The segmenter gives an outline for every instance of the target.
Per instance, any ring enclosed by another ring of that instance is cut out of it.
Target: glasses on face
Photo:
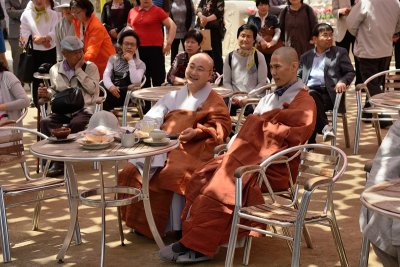
[[[202,66],[197,67],[194,65],[188,65],[188,69],[193,72],[195,71],[201,73],[211,71],[207,69],[203,68],[205,67],[200,67]]]
[[[124,47],[125,46],[135,47],[138,45],[136,43],[132,42],[125,42],[125,41],[122,43]]]
[[[333,34],[331,33],[323,33],[319,35],[321,37],[325,39],[333,38]]]

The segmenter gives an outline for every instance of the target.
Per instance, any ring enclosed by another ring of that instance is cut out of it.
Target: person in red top
[[[94,8],[90,0],[72,0],[70,4],[71,12],[75,18],[74,23],[76,36],[82,40],[84,44],[84,60],[94,62],[98,68],[101,80],[110,56],[115,54],[116,52],[108,32],[94,13]]]
[[[139,36],[141,41],[141,45],[139,48],[139,54],[141,59],[146,65],[146,82],[145,87],[158,86],[164,83],[166,74],[165,69],[165,54],[168,54],[171,48],[171,45],[175,37],[176,31],[176,25],[164,10],[154,5],[153,4],[152,0],[141,0],[139,6],[137,6],[130,11],[128,17],[128,23]],[[164,46],[163,26],[167,27],[167,41]]]

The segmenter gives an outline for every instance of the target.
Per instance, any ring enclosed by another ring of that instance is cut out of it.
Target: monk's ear
[[[297,71],[299,67],[299,62],[292,62],[291,65],[291,70],[295,71],[297,74]]]

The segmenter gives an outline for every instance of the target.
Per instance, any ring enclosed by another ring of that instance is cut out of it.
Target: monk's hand
[[[120,92],[119,87],[118,87],[114,85],[112,85],[109,89],[109,90],[113,96],[114,95],[116,98],[120,98]]]
[[[346,91],[347,87],[347,85],[346,84],[342,82],[338,82],[335,87],[336,94],[337,93],[342,93]]]
[[[188,128],[184,130],[183,130],[180,135],[179,138],[180,141],[183,142],[188,142],[194,138],[197,134],[198,132],[198,130],[192,128]]]
[[[109,35],[115,39],[117,39],[118,35],[117,31],[115,30],[117,29],[112,29],[109,31]]]

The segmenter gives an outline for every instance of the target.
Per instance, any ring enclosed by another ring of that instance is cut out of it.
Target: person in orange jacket
[[[108,58],[116,52],[108,32],[94,13],[94,8],[90,0],[72,0],[70,4],[71,12],[75,18],[74,22],[76,35],[84,42],[84,58],[86,61],[90,61],[96,64],[100,74],[100,78],[101,80],[107,64]]]

